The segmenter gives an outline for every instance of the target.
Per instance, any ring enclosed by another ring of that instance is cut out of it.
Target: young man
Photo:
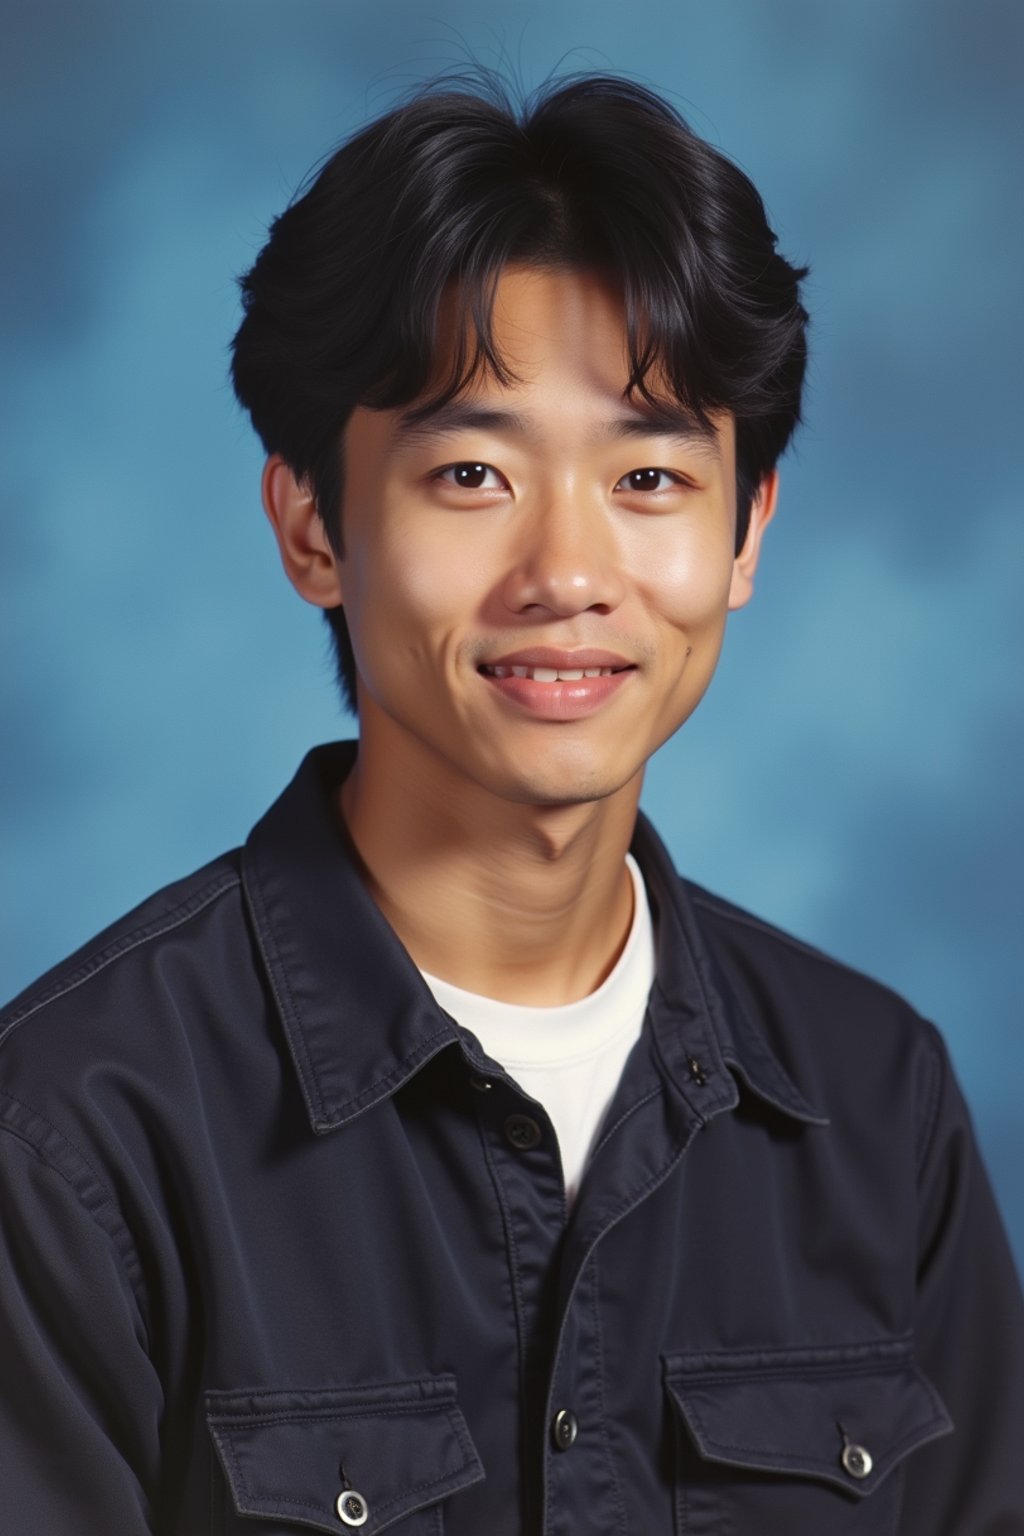
[[[938,1035],[889,992],[679,879],[637,805],[646,761],[693,711],[712,675],[729,611],[746,603],[777,496],[776,464],[798,419],[805,350],[798,272],[781,257],[750,182],[649,93],[616,79],[581,79],[550,92],[520,117],[493,99],[431,91],[355,137],[279,220],[243,287],[246,314],[234,343],[234,383],[268,450],[263,496],[291,583],[329,616],[360,742],[315,750],[243,848],[157,896],[13,1004],[0,1022],[4,1252],[0,1288],[2,1528],[13,1536],[378,1530],[472,1536],[586,1532],[990,1536],[1024,1530],[1022,1314],[1019,1290],[962,1103]]]

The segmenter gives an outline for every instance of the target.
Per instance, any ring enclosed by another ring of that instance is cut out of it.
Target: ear
[[[300,481],[278,453],[267,459],[262,478],[262,496],[264,509],[274,531],[285,572],[298,593],[309,603],[322,608],[334,608],[343,602],[339,562],[331,547],[311,489],[305,481]]]
[[[752,500],[748,527],[742,548],[734,560],[728,606],[731,611],[744,607],[753,594],[754,580],[760,554],[761,543],[765,529],[775,513],[778,491],[778,473],[773,469],[761,482]]]

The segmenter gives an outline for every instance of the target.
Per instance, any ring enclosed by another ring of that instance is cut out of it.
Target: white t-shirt
[[[643,879],[632,856],[625,857],[633,884],[633,918],[626,944],[612,972],[594,993],[561,1007],[537,1007],[512,1004],[467,991],[424,972],[424,978],[440,1006],[477,1037],[487,1055],[500,1064],[527,1094],[543,1105],[557,1133],[568,1203],[573,1201],[588,1158],[598,1138],[627,1056],[640,1033],[655,969],[653,930]]]

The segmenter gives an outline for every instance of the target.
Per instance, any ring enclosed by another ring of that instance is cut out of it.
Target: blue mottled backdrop
[[[1022,529],[1020,438],[1024,330],[1020,78],[1024,60],[1024,9],[1013,0],[716,0],[352,3],[344,0],[176,0],[173,5],[42,0],[3,16],[0,425],[0,665],[2,669],[2,993],[9,994],[148,891],[239,840],[311,743],[342,731],[322,624],[287,588],[258,505],[259,450],[226,385],[226,345],[238,318],[233,276],[250,263],[269,223],[315,158],[426,75],[474,56],[535,84],[552,70],[613,68],[660,87],[759,183],[787,254],[813,264],[814,351],[807,426],[791,459],[754,606],[734,619],[719,677],[702,709],[652,765],[645,799],[685,872],[899,987],[943,1026],[966,1088],[1019,1259],[1024,1259],[1024,1042],[1021,1019]]]

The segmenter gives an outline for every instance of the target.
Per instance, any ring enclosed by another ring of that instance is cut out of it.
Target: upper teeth
[[[543,683],[552,683],[558,681],[574,681],[586,677],[595,677],[612,674],[615,669],[611,667],[573,668],[558,668],[494,665],[485,667],[485,671],[498,678],[510,677],[527,678]]]

